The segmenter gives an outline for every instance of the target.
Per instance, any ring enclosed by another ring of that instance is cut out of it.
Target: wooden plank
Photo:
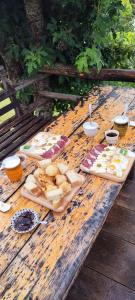
[[[30,119],[28,123],[24,124],[24,126],[18,130],[16,131],[12,131],[12,132],[8,139],[7,139],[3,142],[1,142],[0,147],[0,151],[2,151],[4,149],[13,142],[15,143],[16,141],[17,140],[23,136],[28,130],[29,132],[29,129],[33,128],[36,124],[41,122],[41,121],[45,122],[42,117],[34,117],[33,115],[32,120]]]
[[[120,284],[112,280],[93,270],[88,268],[84,267],[81,271],[70,292],[69,293],[68,297],[65,299],[70,300],[78,300],[76,299],[83,300],[124,300],[135,300],[135,292]]]
[[[30,114],[28,113],[24,115],[23,115],[18,118],[16,117],[11,121],[10,122],[10,123],[5,125],[5,123],[4,121],[1,125],[0,123],[0,137],[4,135],[6,133],[13,127],[19,124],[24,120],[30,117]]]
[[[81,197],[80,206],[74,204],[78,203],[79,196],[75,196],[72,206],[67,214],[54,214],[55,222],[51,222],[51,216],[47,227],[42,226],[38,229],[19,254],[10,265],[9,267],[0,278],[1,285],[4,288],[1,292],[5,291],[3,299],[13,299],[18,295],[20,300],[28,296],[27,291],[31,290],[29,296],[35,299],[40,295],[40,299],[61,299],[73,279],[75,274],[85,258],[96,236],[104,221],[106,214],[112,205],[112,201],[110,201],[110,195],[116,196],[119,190],[117,183],[112,189],[111,182],[109,187],[106,181],[107,187],[104,182],[101,183],[100,179],[96,180],[96,187],[94,184],[94,178],[84,190],[84,195]],[[100,204],[94,214],[92,206],[96,202],[98,197]],[[25,269],[26,264],[29,269],[29,275],[33,269],[34,270],[33,277],[33,281],[30,280],[30,277]],[[23,284],[20,276],[20,270],[16,270],[16,265],[20,265],[22,269],[23,279]],[[106,193],[101,193],[104,189],[104,185],[106,188]],[[86,196],[90,194],[90,186],[91,188],[91,198]],[[35,285],[37,273],[39,279]],[[8,290],[5,290],[6,286],[10,286]],[[12,286],[10,285],[12,277]],[[7,246],[6,252],[9,251]],[[31,253],[34,255],[29,255]],[[16,286],[18,287],[16,291]]]
[[[16,132],[17,132],[26,125],[34,119],[35,119],[35,116],[31,114],[30,116],[29,114],[29,118],[27,118],[21,121],[22,122],[13,127],[10,127],[9,131],[4,134],[0,137],[0,143],[1,143],[9,138]]]
[[[74,66],[70,65],[65,66],[65,65],[60,64],[56,64],[54,67],[50,67],[46,65],[41,71],[41,73],[49,75],[60,75],[70,77],[75,77],[82,79],[97,80],[106,81],[104,80],[110,81],[114,81],[135,82],[135,70],[131,70],[115,69],[101,69],[100,73],[99,71],[98,73],[96,68],[95,68],[88,70],[90,71],[86,73],[80,72]]]
[[[74,95],[68,94],[59,93],[47,91],[40,91],[38,94],[41,96],[48,98],[55,99],[63,100],[68,101],[75,101],[75,102],[81,99],[82,97],[78,95]]]
[[[109,233],[105,232],[101,232],[90,253],[86,260],[85,265],[91,268],[116,281],[127,286],[127,287],[132,289],[135,290],[135,278],[134,274],[135,262],[135,245],[129,243],[120,239],[115,236],[113,236]]]
[[[46,297],[50,297],[50,293],[52,292],[51,297],[56,296],[56,299],[60,299],[60,294],[63,295],[64,291],[68,289],[70,282],[74,279],[74,275],[78,268],[81,264],[94,240],[95,236],[97,235],[116,196],[121,186],[116,184],[112,186],[111,182],[92,176],[88,178],[88,184],[84,189],[84,195],[79,195],[75,197],[73,202],[65,213],[58,215],[54,213],[55,222],[52,222],[52,218],[50,214],[48,216],[49,223],[47,227],[41,227],[35,232],[30,240],[22,250],[18,256],[7,270],[2,277],[1,285],[5,286],[10,280],[12,273],[13,279],[13,284],[10,290],[5,293],[5,300],[12,291],[13,297],[17,296],[13,288],[17,285],[21,300],[22,293],[26,295],[29,289],[33,288],[32,294],[36,298],[40,294],[42,299],[44,299],[45,295],[43,288],[43,283],[46,284]],[[23,265],[24,269],[26,263],[29,268],[34,268],[35,272],[38,271],[39,277],[41,277],[34,289],[34,283],[37,278],[33,277],[33,282],[29,281],[29,286],[25,287],[29,277],[23,276],[23,284],[25,288],[23,290],[19,289],[19,279],[18,275],[14,269],[14,265],[20,264],[18,263],[23,260]],[[99,199],[99,206],[93,215],[93,206],[98,204],[96,204]],[[95,118],[100,118],[100,113],[95,111]],[[60,291],[56,286],[56,282],[62,285]],[[129,134],[127,141],[129,145],[132,137]],[[2,266],[1,270],[4,270],[6,265],[1,261]],[[8,258],[10,249],[6,248],[6,254]],[[108,106],[103,116],[104,118],[108,113]],[[79,137],[78,144],[82,146],[82,141]],[[3,239],[3,252],[5,252],[5,244]],[[80,246],[80,239],[83,243],[83,250]],[[33,256],[30,255],[26,257],[32,250]],[[115,108],[110,105],[110,111]],[[4,233],[4,226],[3,224],[2,232]],[[123,109],[123,103],[122,105],[120,109]],[[8,263],[11,261],[11,257],[10,257]],[[70,276],[65,277],[68,273]],[[75,163],[71,159],[71,163]],[[78,253],[76,253],[76,249],[78,249]],[[13,211],[16,211],[15,206]],[[85,144],[85,138],[84,140],[84,146]],[[5,225],[6,223],[6,217],[5,219]],[[15,249],[14,246],[11,248]],[[64,275],[64,280],[62,279]]]
[[[119,206],[117,205],[115,205],[111,210],[110,212],[103,228],[103,230],[113,234],[119,237],[124,240],[128,241],[135,244],[135,212]]]
[[[36,210],[40,215],[42,220],[47,213],[48,213],[48,209],[44,208],[36,203],[35,202],[33,206],[33,202],[23,198],[20,194],[20,190],[19,190],[7,201],[11,204],[12,208],[10,211],[5,214],[3,219],[3,213],[0,212],[0,221],[1,225],[0,234],[1,243],[0,247],[0,251],[2,254],[2,259],[0,262],[0,272],[2,273],[3,271],[11,261],[14,258],[31,235],[31,233],[22,235],[16,234],[15,235],[11,228],[10,223],[11,218],[15,212],[21,209],[26,208],[32,208]]]
[[[49,127],[47,127],[47,131],[50,131],[54,133],[58,133],[65,134],[68,136],[69,136],[87,119],[88,115],[88,101],[93,105],[93,112],[100,106],[104,105],[103,104],[107,99],[107,98],[117,94],[115,91],[116,89],[112,87],[109,86],[101,88],[102,89],[97,92],[97,95],[90,94],[87,102],[86,100],[82,106],[80,103],[73,109],[75,110],[71,110],[63,114],[55,121],[51,123]]]
[[[117,199],[117,204],[121,206],[129,209],[135,211],[135,182],[133,181],[127,180],[123,187],[123,188]]]

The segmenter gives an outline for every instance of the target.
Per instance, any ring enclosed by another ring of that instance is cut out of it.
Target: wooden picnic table
[[[62,213],[53,213],[47,209],[31,201],[24,198],[20,195],[20,187],[7,201],[12,205],[12,209],[8,212],[4,214],[0,212],[0,299],[5,300],[21,300],[25,299],[34,300],[59,300],[65,298],[87,255],[104,223],[107,216],[123,184],[120,184],[91,175],[86,175],[86,180],[81,190]],[[83,106],[78,105],[76,108],[61,116],[46,129],[50,132],[55,133],[65,134],[70,137],[71,142],[65,151],[59,156],[57,160],[64,159],[73,168],[79,169],[80,163],[88,149],[104,140],[104,131],[112,127],[112,120],[115,115],[120,114],[124,111],[124,102],[127,98],[130,104],[129,116],[132,120],[135,115],[135,89],[118,88],[109,86],[101,88],[97,95],[91,94]],[[10,228],[10,220],[14,213],[23,208],[32,208],[40,214],[41,220],[49,221],[47,225],[39,225],[32,233],[22,234],[17,234]],[[83,132],[82,124],[88,118],[88,105],[91,101],[93,105],[93,110],[92,117],[100,126],[99,132],[94,139],[88,138]],[[125,136],[119,140],[119,145],[132,149],[135,141],[135,128],[129,127]]]

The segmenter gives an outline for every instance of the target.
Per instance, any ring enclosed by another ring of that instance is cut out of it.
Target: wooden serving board
[[[44,197],[43,196],[41,197],[37,197],[31,194],[27,191],[26,190],[24,187],[21,189],[21,193],[23,197],[28,198],[28,199],[52,210],[56,212],[61,212],[65,209],[68,204],[73,198],[75,195],[79,190],[82,185],[85,181],[85,177],[84,176],[79,174],[81,181],[82,181],[80,185],[79,185],[74,188],[72,188],[71,192],[66,195],[62,200],[62,205],[60,207],[56,208],[54,208],[52,204]]]
[[[87,173],[98,176],[103,178],[108,179],[112,181],[114,181],[118,183],[121,183],[125,181],[134,163],[135,159],[135,157],[129,157],[129,161],[127,169],[124,172],[123,170],[123,175],[122,177],[118,177],[114,175],[107,173],[102,173],[94,171],[91,171],[87,172]]]
[[[57,145],[57,141],[50,147],[49,151],[53,149],[53,147],[59,147],[59,148],[58,152],[53,154],[52,157],[44,157],[43,155],[45,154],[46,150],[43,150],[42,147],[43,146],[37,146],[35,145],[37,144],[33,145],[33,149],[32,147],[32,143],[34,139],[35,137],[36,139],[36,136],[30,140],[24,145],[23,144],[20,148],[20,152],[30,157],[32,157],[39,160],[42,160],[46,158],[51,158],[52,161],[54,161],[65,148],[66,147],[67,147],[70,142],[69,138],[67,138],[67,140],[63,146],[64,147],[60,147]],[[50,137],[54,137],[57,136],[57,135],[45,132],[40,132],[46,135],[44,139],[46,139]],[[36,151],[36,147],[39,151],[40,149],[42,152],[41,154],[37,154]],[[27,149],[24,149],[24,146],[27,145],[31,146],[31,148]]]

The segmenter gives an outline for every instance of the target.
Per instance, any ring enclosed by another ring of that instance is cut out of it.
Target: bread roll
[[[34,175],[31,174],[27,177],[26,182],[30,183],[28,182],[35,183],[36,185],[36,180],[34,176]]]
[[[52,201],[57,201],[61,199],[63,195],[63,190],[59,188],[49,191],[45,192],[45,195],[47,199],[48,200],[54,202]]]
[[[33,172],[34,177],[38,178],[40,174],[41,175],[44,175],[44,171],[40,168],[37,168],[34,172],[34,174]]]
[[[69,182],[71,183],[72,187],[74,187],[80,184],[81,182],[81,180],[79,174],[77,173],[73,170],[70,170],[66,172],[66,176],[67,176]]]
[[[50,191],[57,189],[57,186],[52,184],[46,184],[46,190],[47,192]]]
[[[38,186],[35,184],[35,183],[26,181],[24,185],[24,186],[27,190],[28,191],[32,192],[30,191]]]
[[[32,194],[33,194],[38,197],[40,197],[43,193],[41,189],[42,188],[37,187],[31,190]]]
[[[56,179],[55,177],[56,181],[56,183],[58,186],[62,184],[63,182],[67,181],[67,177],[64,175],[60,175],[62,174],[58,175],[60,174],[56,175]]]
[[[30,182],[26,182],[24,185],[24,187],[28,192],[33,194],[34,195],[38,197],[41,196],[42,192],[41,188],[40,188],[34,183]]]
[[[57,163],[57,166],[61,174],[65,174],[68,170],[68,165],[63,163]]]
[[[64,182],[59,186],[63,191],[64,195],[68,194],[71,190],[72,189],[71,184],[65,181],[66,182]]]
[[[50,176],[56,176],[59,172],[58,168],[56,168],[58,167],[52,164],[48,166],[47,166],[46,170],[46,174]]]
[[[38,162],[39,167],[43,169],[44,170],[45,170],[47,166],[51,164],[52,160],[51,162],[51,159],[45,159]]]

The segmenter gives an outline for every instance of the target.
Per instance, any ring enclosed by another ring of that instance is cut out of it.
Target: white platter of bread
[[[68,165],[62,162],[54,163],[50,159],[46,159],[38,162],[38,167],[33,174],[30,174],[27,178],[24,185],[21,190],[21,194],[25,197],[56,212],[60,212],[64,210],[67,205],[73,198],[84,182],[84,176],[79,174],[74,170],[70,169]]]

